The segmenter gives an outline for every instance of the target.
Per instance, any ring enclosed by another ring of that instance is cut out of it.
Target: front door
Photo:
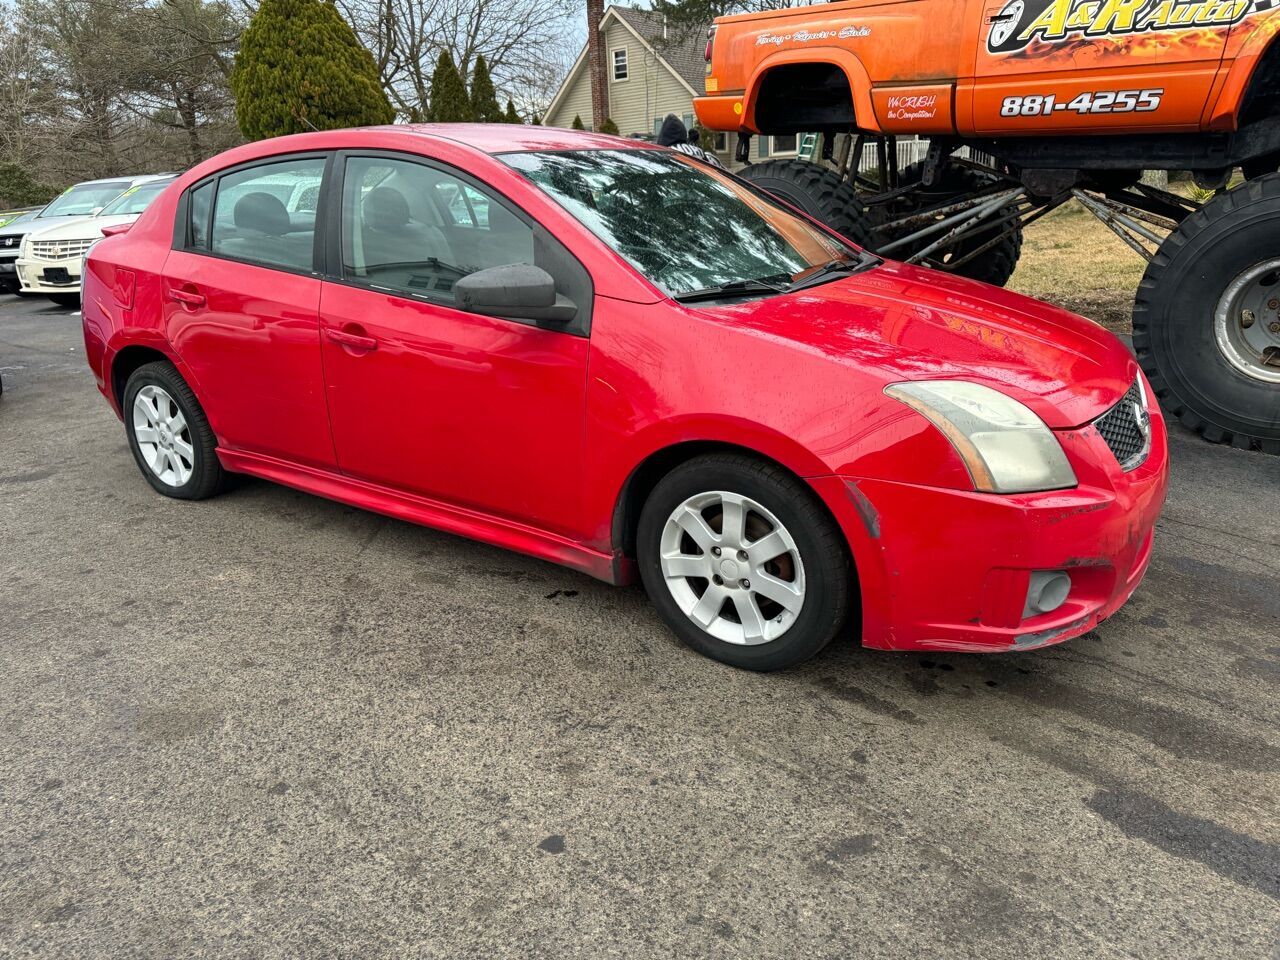
[[[974,72],[973,123],[976,133],[1005,136],[1135,130],[1173,132],[1198,128],[1221,60],[1234,11],[1247,5],[1202,3],[1197,0],[981,0],[982,22]]]
[[[225,447],[324,468],[334,467],[334,454],[325,405],[320,351],[319,310],[321,287],[314,259],[315,217],[327,157],[315,155],[274,160],[227,173],[193,188],[186,199],[186,238],[166,258],[163,274],[163,311],[166,333],[195,380],[220,443]]]
[[[589,341],[582,330],[569,331],[465,312],[455,307],[452,286],[457,279],[479,269],[519,262],[536,263],[547,239],[520,212],[460,172],[408,157],[351,155],[343,160],[339,278],[323,284],[321,304],[323,355],[331,420],[340,469],[353,477],[525,523],[573,537],[582,535],[576,522],[583,462],[584,401]]]

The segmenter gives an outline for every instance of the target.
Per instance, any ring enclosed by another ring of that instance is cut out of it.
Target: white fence
[[[929,140],[900,140],[896,143],[897,169],[902,170],[911,164],[923,161],[928,151]],[[879,169],[879,152],[875,143],[864,144],[858,163],[858,172],[865,174]],[[971,159],[978,163],[992,164],[992,157],[965,147],[956,152],[956,156]]]

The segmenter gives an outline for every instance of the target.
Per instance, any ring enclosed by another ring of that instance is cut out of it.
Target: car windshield
[[[100,216],[133,215],[141,214],[146,208],[172,181],[164,180],[162,181],[151,181],[131,187],[101,210]]]
[[[678,153],[646,149],[513,153],[501,158],[547,193],[664,292],[676,298],[718,291],[758,294],[782,292],[797,279],[838,263],[849,267],[861,260],[860,252],[825,233],[738,180]]]
[[[82,184],[70,187],[40,212],[39,218],[63,216],[89,215],[96,209],[104,206],[117,197],[131,185],[129,181]]]

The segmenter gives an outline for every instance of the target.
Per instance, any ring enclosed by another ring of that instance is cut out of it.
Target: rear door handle
[[[202,307],[206,305],[206,300],[205,296],[197,292],[176,288],[170,288],[167,295],[169,299],[184,306],[191,307]]]
[[[355,350],[367,352],[377,348],[377,340],[362,333],[357,333],[347,329],[328,328],[326,332],[327,337],[332,341],[341,345]]]

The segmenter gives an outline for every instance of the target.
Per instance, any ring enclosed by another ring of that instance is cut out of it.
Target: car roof
[[[579,130],[529,125],[501,124],[425,124],[421,125],[406,125],[408,130],[428,136],[456,141],[491,154],[518,151],[612,149],[654,149],[653,145],[639,140]]]
[[[353,128],[340,133],[359,135],[364,132],[390,133],[411,140],[417,138],[450,141],[490,154],[535,151],[558,151],[600,149],[661,149],[646,141],[577,130],[521,124],[439,123],[435,124],[398,124],[374,127]],[[324,137],[321,133],[305,133],[289,138],[301,147],[308,139]]]

